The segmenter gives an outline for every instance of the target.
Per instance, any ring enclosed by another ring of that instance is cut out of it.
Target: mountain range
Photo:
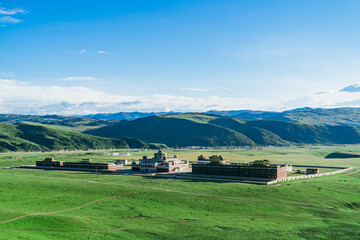
[[[0,114],[0,151],[43,150],[109,148],[149,148],[185,146],[249,146],[262,145],[285,146],[296,144],[355,144],[360,143],[359,129],[360,125],[360,109],[353,108],[319,109],[305,108],[282,112],[254,111],[247,110],[235,111],[209,111],[209,113],[173,113],[169,114],[159,113],[128,113],[106,114],[107,119],[98,119],[89,117],[48,115],[42,116],[34,115]],[[125,118],[134,120],[120,120],[115,118]],[[97,114],[96,118],[101,118],[102,114]]]
[[[360,130],[354,127],[348,126],[325,126],[269,120],[260,120],[252,121],[229,117],[210,114],[192,113],[184,114],[171,114],[147,117],[129,121],[124,120],[111,126],[85,131],[86,133],[98,136],[114,138],[132,137],[137,138],[145,142],[149,142],[162,143],[172,147],[177,146],[247,146],[264,145],[285,146],[293,144],[349,144],[360,143]]]
[[[300,108],[282,112],[264,111],[242,110],[224,111],[209,111],[205,113],[231,117],[249,120],[276,120],[280,121],[304,123],[314,125],[343,125],[356,127],[360,127],[360,108],[334,108],[330,109],[318,108],[314,109],[310,108]],[[133,120],[144,117],[167,114],[171,114],[172,113],[157,112],[146,113],[136,112],[121,112],[117,113],[111,113],[91,115],[81,116],[86,118],[116,120]]]

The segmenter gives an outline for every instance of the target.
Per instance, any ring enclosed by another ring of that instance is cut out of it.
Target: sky
[[[45,0],[0,0],[0,113],[81,115],[105,112],[199,111],[216,110],[264,110],[279,111],[304,107],[323,108],[346,107],[360,107],[360,1],[356,0],[148,0],[104,0],[100,1],[76,0],[49,1]]]

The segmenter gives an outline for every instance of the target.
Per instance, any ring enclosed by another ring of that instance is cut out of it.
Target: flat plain
[[[267,186],[228,182],[154,178],[137,176],[79,172],[51,171],[8,168],[23,165],[32,164],[50,155],[59,160],[79,160],[86,157],[101,162],[111,162],[125,157],[113,156],[103,156],[110,151],[96,151],[88,152],[78,151],[43,153],[0,153],[0,222],[0,239],[360,239],[360,158],[329,159],[323,158],[331,152],[343,152],[360,153],[360,145],[343,145],[339,146],[317,146],[224,150],[167,150],[169,155],[178,154],[180,159],[193,161],[200,155],[223,154],[226,159],[236,162],[246,162],[258,159],[268,159],[275,163],[304,164],[353,167],[354,170],[341,174],[316,178],[291,181]],[[152,156],[154,151],[138,151],[127,159],[139,159],[142,155]]]

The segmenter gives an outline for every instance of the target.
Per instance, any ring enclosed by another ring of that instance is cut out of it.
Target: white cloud
[[[102,54],[106,54],[108,52],[101,50],[96,53]]]
[[[90,101],[99,102],[116,102],[127,101],[132,98],[130,97],[113,95],[94,90],[86,87],[82,87],[78,86],[74,87],[46,86],[37,86],[31,85],[27,83],[18,81],[6,79],[0,79],[0,95],[3,100],[10,101],[20,101],[37,102],[42,101],[48,103],[61,102],[66,101],[72,103],[81,103]]]
[[[228,97],[210,96],[196,97],[165,95],[136,96],[111,94],[86,87],[77,86],[73,87],[47,86],[38,86],[23,82],[7,79],[0,79],[0,112],[5,113],[36,114],[62,114],[66,115],[77,114],[84,114],[102,112],[139,111],[147,112],[154,111],[198,111],[200,112],[210,110],[239,110],[243,109],[254,110],[284,110],[301,107],[322,107],[326,108],[337,107],[360,107],[360,92],[346,92],[338,90],[331,90],[309,94],[300,98],[288,99],[275,98],[271,100],[258,99],[254,98]],[[69,77],[69,79],[87,78],[88,81],[90,77]]]
[[[63,78],[60,80],[67,81],[96,81],[99,79],[92,77],[81,76],[75,77],[74,76],[70,77]]]
[[[213,109],[231,110],[232,109],[254,108],[254,109],[270,107],[273,103],[264,100],[241,98],[222,98],[215,96],[209,96],[200,98],[168,95],[132,96],[116,95],[98,91],[87,87],[38,86],[18,81],[6,79],[0,79],[0,94],[2,101],[0,109],[3,112],[35,114],[85,114],[89,112],[101,112],[132,111],[203,111]]]
[[[26,14],[29,12],[25,10],[20,8],[9,9],[2,7],[0,9],[0,15],[7,15],[5,16],[0,17],[0,23],[17,23],[24,21],[22,20],[11,16],[14,15],[15,15],[19,13],[22,14]],[[5,26],[6,25],[2,24],[1,26]]]
[[[14,15],[18,13],[25,14],[29,12],[23,9],[19,8],[12,9],[0,8],[0,14],[5,15]]]
[[[349,91],[344,91],[344,89],[339,90],[331,90],[313,93],[307,95],[300,98],[294,99],[284,100],[281,105],[287,108],[309,107],[318,108],[322,108],[345,107],[360,107],[360,91],[351,90]]]
[[[18,23],[24,21],[10,16],[3,16],[5,17],[0,17],[0,22],[3,23]]]

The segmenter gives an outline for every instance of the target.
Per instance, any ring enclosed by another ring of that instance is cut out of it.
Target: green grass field
[[[276,163],[308,164],[355,167],[353,171],[342,174],[310,179],[285,182],[268,186],[237,183],[150,178],[135,176],[77,172],[31,170],[21,169],[0,169],[0,239],[287,239],[360,239],[360,171],[360,158],[342,159],[327,159],[323,157],[332,152],[360,152],[360,145],[326,147],[320,146],[297,148],[266,148],[262,150],[176,150],[168,151],[168,155],[177,154],[184,160],[195,160],[198,155],[223,154],[228,160],[244,162],[260,159],[268,159]],[[123,157],[106,157],[104,151],[88,152],[74,152],[38,153],[8,153],[0,154],[0,167],[11,167],[27,164],[32,164],[50,155],[59,160],[79,160],[83,158],[91,158],[95,161],[109,162]],[[151,156],[153,151],[133,152],[130,159],[138,159],[143,155]]]

